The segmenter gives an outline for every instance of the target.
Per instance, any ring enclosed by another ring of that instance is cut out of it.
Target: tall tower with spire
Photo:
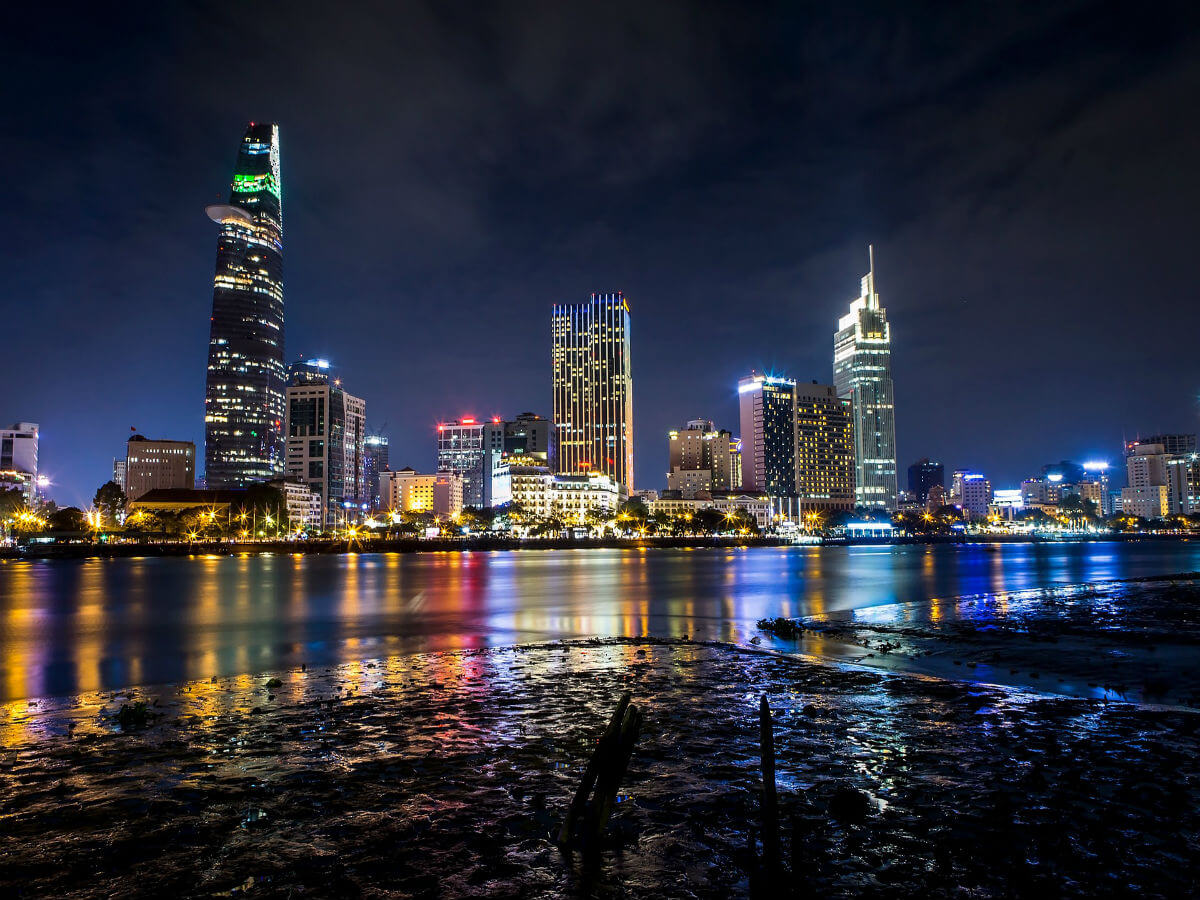
[[[208,216],[220,226],[215,271],[205,401],[205,475],[208,488],[238,488],[282,474],[284,467],[284,436],[285,392],[281,190],[278,125],[271,123],[249,123],[242,140],[232,182],[229,203],[207,207]]]
[[[860,296],[851,302],[849,312],[840,319],[834,338],[834,383],[839,397],[850,400],[853,419],[855,458],[855,501],[857,506],[895,510],[897,502],[897,472],[893,389],[890,354],[890,327],[876,289],[873,250],[872,244],[869,248],[869,271],[861,280]]]

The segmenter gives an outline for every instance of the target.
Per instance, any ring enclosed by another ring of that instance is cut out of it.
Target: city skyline
[[[813,37],[786,49],[760,45],[716,12],[699,13],[701,28],[675,29],[665,9],[647,53],[628,48],[621,78],[646,88],[644,104],[611,118],[631,92],[624,81],[563,124],[560,109],[578,95],[571,65],[553,55],[498,60],[505,93],[469,74],[467,45],[447,44],[440,24],[405,20],[409,51],[397,53],[360,20],[323,14],[283,26],[287,40],[272,42],[265,22],[230,27],[225,14],[167,10],[180,27],[165,60],[146,34],[95,18],[59,47],[65,61],[52,72],[32,49],[18,50],[18,65],[47,76],[13,105],[16,139],[5,145],[10,170],[34,173],[18,182],[5,240],[12,252],[11,324],[16,334],[4,420],[41,423],[43,465],[59,503],[85,504],[109,472],[130,423],[156,436],[202,443],[204,312],[211,304],[212,226],[195,213],[227,183],[231,137],[257,116],[283,122],[289,187],[287,360],[320,354],[337,360],[372,407],[369,429],[387,420],[393,465],[430,466],[429,433],[439,418],[550,409],[542,329],[548,307],[612,284],[637,302],[636,483],[654,487],[665,468],[664,433],[696,415],[733,427],[737,378],[752,369],[827,380],[827,331],[850,298],[845,288],[868,241],[886,263],[887,301],[898,338],[894,356],[901,468],[924,456],[988,472],[996,484],[1015,484],[1040,462],[1027,458],[1027,433],[1038,433],[1051,458],[1119,460],[1124,435],[1195,430],[1197,385],[1186,328],[1164,328],[1193,282],[1186,261],[1196,126],[1171,113],[1198,77],[1196,32],[1183,21],[1124,27],[1067,7],[1048,6],[1030,19],[977,22],[956,11],[941,34],[918,36],[882,72],[872,44],[821,14],[804,29],[840,51],[822,56]],[[586,34],[620,48],[629,11],[616,6],[609,19],[478,20],[471,27],[492,45],[576,47]],[[415,75],[447,90],[398,107],[383,100]],[[363,45],[344,75],[320,48],[329,33]],[[350,83],[357,97],[391,112],[368,129],[342,101]],[[423,337],[399,354],[384,322],[394,314]],[[726,92],[715,92],[696,60],[714,47]],[[880,33],[907,32],[900,13],[884,11],[872,18]],[[754,59],[771,60],[779,92],[763,94]],[[993,64],[1016,53],[1025,61],[1020,79]],[[104,390],[80,384],[79,370],[105,372]],[[262,58],[250,63],[239,48],[262,37]],[[994,341],[989,353],[967,352],[967,336]],[[798,21],[782,12],[775,32],[797,34]],[[404,389],[438,371],[436,389]],[[116,52],[113,65],[95,66],[100,47]],[[89,93],[73,89],[87,71],[96,73]],[[1142,102],[1123,100],[1131,77]],[[929,99],[955,97],[940,114]]]

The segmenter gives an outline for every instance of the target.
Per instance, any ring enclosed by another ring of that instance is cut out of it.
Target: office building
[[[953,472],[951,490],[952,502],[961,509],[965,516],[970,520],[986,519],[992,499],[992,487],[990,481],[982,474],[961,470]]]
[[[485,423],[469,416],[457,421],[441,423],[437,426],[437,472],[455,472],[463,478],[463,502],[465,506],[477,508],[501,507],[511,500],[511,479],[509,471],[509,462],[504,453],[505,425],[497,418]]]
[[[18,422],[8,429],[0,429],[0,490],[20,490],[28,506],[35,505],[37,491],[40,432],[38,423]]]
[[[796,493],[799,511],[850,510],[855,506],[854,480],[855,468],[852,405],[850,400],[839,397],[835,386],[814,383],[798,383],[795,388],[796,404]]]
[[[126,458],[114,458],[113,463],[113,472],[112,481],[124,491],[124,485],[126,484],[127,464]]]
[[[668,490],[682,491],[685,496],[692,496],[697,491],[724,491],[740,489],[741,473],[739,444],[728,431],[716,428],[710,420],[690,420],[684,429],[668,432]]]
[[[321,529],[333,529],[359,520],[367,507],[364,452],[365,438],[365,402],[343,390],[340,379],[330,379],[330,363],[323,359],[311,359],[293,364],[289,369],[289,381],[286,392],[287,476],[306,484],[321,497]]]
[[[180,488],[191,489],[195,487],[195,444],[189,441],[161,440],[150,440],[139,434],[135,434],[128,439],[124,482],[120,484],[128,500],[135,500],[151,490]]]
[[[384,471],[380,473],[381,508],[396,513],[432,513],[438,517],[456,518],[464,508],[464,479],[456,472],[443,472],[432,474],[420,474],[408,466],[396,471]]]
[[[787,378],[752,374],[739,380],[738,386],[742,457],[742,490],[753,493],[764,493],[774,498],[796,496],[796,382]]]
[[[897,475],[893,388],[890,357],[890,327],[876,289],[872,246],[869,250],[869,272],[861,280],[861,296],[851,303],[849,312],[840,319],[834,338],[834,381],[839,396],[851,401],[854,419],[856,506],[895,509],[897,500]]]
[[[924,506],[928,498],[930,488],[935,484],[945,487],[945,473],[943,464],[932,460],[926,457],[910,465],[908,469],[908,489],[918,505]]]
[[[381,497],[379,483],[379,473],[389,469],[389,441],[387,437],[382,435],[367,435],[364,439],[363,459],[365,492],[364,497],[369,509],[373,511],[381,509]]]
[[[208,215],[221,226],[216,257],[205,398],[205,482],[210,489],[238,488],[278,476],[284,472],[285,383],[281,189],[278,127],[273,124],[251,123],[242,138],[228,204],[208,206]]]
[[[620,292],[613,294],[594,294],[587,303],[554,305],[552,312],[553,417],[556,433],[557,471],[564,474],[597,472],[611,476],[627,496],[634,488],[633,413],[630,343],[630,314],[627,301]]]
[[[1166,453],[1163,444],[1134,441],[1126,445],[1127,486],[1121,490],[1123,514],[1148,519],[1162,518],[1170,513],[1170,499],[1168,475],[1168,462],[1172,457]]]
[[[555,434],[554,423],[545,417],[528,412],[517,415],[515,420],[503,422],[503,450],[513,464],[546,465],[553,468],[555,464]]]

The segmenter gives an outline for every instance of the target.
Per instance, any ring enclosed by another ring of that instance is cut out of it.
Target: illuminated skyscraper
[[[834,386],[815,383],[796,385],[796,489],[799,509],[803,512],[829,510],[848,510],[854,507],[854,467],[853,414],[851,401],[838,397]]]
[[[609,475],[629,493],[633,491],[634,465],[632,392],[629,307],[622,293],[592,294],[589,303],[554,305],[552,313],[553,416],[557,434],[557,471],[563,473],[594,471]]]
[[[772,499],[796,497],[796,439],[797,429],[796,382],[788,378],[753,374],[739,380],[738,389],[742,451],[742,478],[744,490],[768,494]]]
[[[895,436],[893,388],[890,361],[890,328],[875,288],[872,246],[869,251],[869,272],[861,280],[861,296],[852,302],[848,314],[841,318],[834,339],[834,380],[838,396],[851,401],[854,423],[855,461],[855,497],[857,506],[895,509],[897,501],[897,472]]]
[[[228,205],[209,206],[206,213],[220,225],[215,272],[205,402],[205,476],[208,489],[236,488],[275,477],[284,471],[283,434],[285,411],[284,327],[281,192],[278,126],[250,123],[241,142]]]

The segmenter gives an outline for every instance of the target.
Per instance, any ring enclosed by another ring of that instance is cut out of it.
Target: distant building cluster
[[[669,519],[721,516],[762,527],[818,529],[839,516],[863,534],[887,533],[889,515],[924,522],[954,516],[962,525],[1047,519],[1087,520],[1101,516],[1148,520],[1200,513],[1200,467],[1194,434],[1156,434],[1127,443],[1122,484],[1106,462],[1048,464],[1017,486],[997,489],[984,472],[958,468],[948,475],[943,463],[925,457],[908,466],[907,491],[898,484],[890,325],[877,288],[873,246],[858,292],[833,331],[831,377],[803,382],[780,372],[751,372],[737,381],[737,433],[708,418],[693,418],[667,434],[665,486],[635,491],[631,311],[624,293],[595,293],[580,302],[555,303],[550,310],[549,416],[525,411],[510,418],[461,416],[438,423],[429,444],[436,461],[429,472],[392,465],[386,427],[369,431],[366,401],[347,390],[326,359],[306,358],[285,366],[284,335],[282,178],[278,126],[251,122],[241,139],[227,203],[207,207],[207,214],[218,226],[204,409],[203,475],[198,478],[196,445],[188,441],[148,438],[135,430],[113,467],[112,485],[129,509],[174,514],[201,505],[246,517],[246,498],[265,485],[278,492],[290,529],[323,534],[380,522],[421,522],[427,528],[473,511],[518,510],[525,520],[581,527],[620,515],[631,500],[642,513]],[[45,481],[38,469],[39,428],[22,421],[0,432],[0,490],[16,491],[28,507],[36,506]]]

